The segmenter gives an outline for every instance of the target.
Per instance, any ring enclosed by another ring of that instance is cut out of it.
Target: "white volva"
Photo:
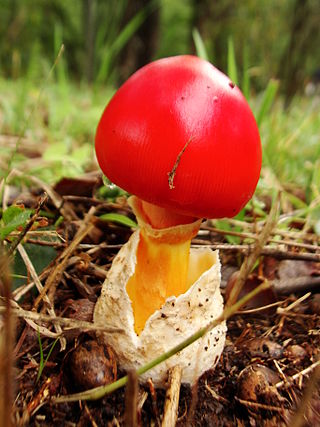
[[[127,281],[134,274],[136,262],[136,255],[140,234],[137,229],[115,258],[103,285],[101,295],[96,304],[94,314],[94,322],[102,326],[106,324],[125,330],[120,333],[103,333],[101,338],[114,348],[120,367],[126,370],[136,369],[149,362],[172,348],[219,316],[223,309],[223,301],[220,291],[220,263],[217,251],[213,252],[209,249],[190,249],[190,265],[205,257],[212,259],[212,266],[199,277],[187,292],[176,297],[169,297],[161,308],[154,313],[148,320],[143,330],[139,336],[135,333],[133,312],[130,300],[126,290]],[[151,377],[156,386],[164,387],[167,377],[168,369],[176,365],[180,365],[182,369],[182,382],[193,384],[202,373],[215,367],[223,350],[226,332],[226,323],[221,323],[204,336],[185,349],[149,371],[140,377],[144,381]]]

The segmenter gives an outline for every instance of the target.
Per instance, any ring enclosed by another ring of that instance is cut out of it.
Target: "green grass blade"
[[[228,75],[233,82],[237,85],[238,85],[238,77],[236,61],[236,60],[233,39],[231,36],[228,39]]]
[[[43,349],[41,339],[40,332],[38,329],[38,338],[40,355],[39,368],[37,376],[36,382],[38,382],[46,365],[55,346],[59,339],[59,337],[56,338],[53,343],[52,343],[47,356],[45,360],[44,359]]]
[[[1,203],[4,189],[14,161],[23,138],[31,120],[31,118],[40,104],[41,99],[44,91],[51,77],[61,58],[64,51],[64,45],[61,45],[60,49],[50,70],[45,80],[41,86],[37,97],[35,102],[30,110],[29,114],[28,114],[23,123],[21,129],[18,133],[18,137],[16,142],[15,147],[7,163],[7,168],[4,173],[3,180],[3,184],[0,188],[0,205]]]
[[[137,228],[137,223],[131,219],[124,215],[115,213],[107,213],[102,215],[98,218],[107,221],[115,222],[120,224],[123,225],[127,226],[131,228]]]
[[[55,346],[58,341],[60,337],[57,337],[52,344],[50,348],[47,356],[45,360],[44,361],[44,368],[47,363]]]
[[[249,64],[249,50],[247,44],[244,48],[243,53],[243,65],[242,84],[241,89],[246,99],[249,100],[250,98],[250,83]]]
[[[204,42],[197,28],[194,28],[192,32],[192,35],[196,51],[198,57],[202,58],[203,59],[208,60],[208,56]]]
[[[263,95],[260,107],[258,112],[256,116],[256,120],[259,127],[263,120],[264,119],[269,111],[274,100],[279,86],[279,82],[276,80],[271,79],[268,84],[266,89]]]
[[[37,376],[36,382],[38,382],[41,376],[44,366],[44,361],[43,350],[41,338],[39,328],[37,332],[38,338],[39,347],[40,355],[39,368]]]
[[[55,23],[54,28],[54,54],[56,55],[59,51],[60,49],[63,44],[63,28],[61,24],[59,23]],[[58,83],[60,87],[65,87],[67,82],[65,65],[63,57],[60,62],[59,67],[56,67],[56,74]]]
[[[112,45],[105,48],[106,52],[105,53],[97,75],[97,82],[100,83],[104,82],[110,73],[113,61],[116,56],[123,48],[127,43],[132,36],[138,29],[143,23],[147,17],[155,8],[158,4],[158,0],[154,0],[136,14],[123,29],[118,36]]]

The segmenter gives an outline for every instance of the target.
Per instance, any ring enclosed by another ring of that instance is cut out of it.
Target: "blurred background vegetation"
[[[41,0],[0,0],[0,178],[17,182],[17,173],[22,174],[21,183],[27,182],[27,175],[36,176],[46,182],[54,183],[64,176],[77,176],[97,169],[93,146],[95,130],[103,109],[118,86],[136,70],[153,59],[173,55],[190,53],[205,57],[232,78],[241,88],[255,114],[262,138],[264,167],[267,173],[263,174],[258,188],[283,188],[291,184],[304,187],[310,201],[317,197],[320,186],[320,144],[319,136],[320,118],[319,111],[320,95],[320,0]]]
[[[242,71],[245,60],[250,72],[252,90],[257,91],[265,88],[271,77],[281,80],[280,88],[288,104],[296,93],[301,91],[320,66],[320,4],[318,0],[148,0],[0,0],[0,36],[1,40],[0,59],[0,71],[2,76],[16,79],[27,76],[34,79],[40,79],[47,74],[63,42],[65,46],[63,65],[59,66],[60,79],[67,78],[94,83],[105,83],[118,85],[138,68],[153,59],[161,57],[194,52],[193,30],[197,29],[201,36],[210,60],[220,69],[227,71],[227,42],[232,37],[238,66]]]

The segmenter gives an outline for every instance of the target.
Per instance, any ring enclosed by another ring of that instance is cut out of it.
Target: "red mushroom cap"
[[[236,215],[252,197],[259,178],[261,166],[261,145],[257,125],[249,106],[241,92],[225,75],[208,62],[194,56],[179,56],[157,60],[143,67],[130,77],[115,94],[104,111],[98,126],[95,140],[97,159],[104,174],[113,182],[130,193],[146,201],[188,216],[212,218],[229,217]]]

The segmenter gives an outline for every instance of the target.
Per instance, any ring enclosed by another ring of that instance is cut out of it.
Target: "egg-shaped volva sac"
[[[220,316],[223,310],[223,301],[220,291],[220,264],[218,253],[207,249],[199,249],[191,250],[189,266],[192,283],[185,293],[175,296],[168,297],[161,306],[154,311],[146,321],[142,330],[137,334],[135,326],[135,318],[131,300],[127,291],[128,283],[135,273],[137,262],[137,254],[141,232],[137,230],[119,252],[114,261],[102,288],[101,295],[95,307],[94,316],[94,321],[99,327],[107,324],[121,330],[119,333],[102,333],[101,338],[107,345],[111,345],[116,354],[117,360],[121,368],[129,371],[138,369],[171,349]],[[204,372],[215,367],[224,348],[226,329],[225,322],[222,322],[197,341],[174,356],[163,362],[141,376],[139,380],[146,381],[150,377],[157,387],[165,387],[169,369],[177,365],[182,368],[182,383],[194,384]],[[146,302],[150,304],[150,295],[145,295]]]

